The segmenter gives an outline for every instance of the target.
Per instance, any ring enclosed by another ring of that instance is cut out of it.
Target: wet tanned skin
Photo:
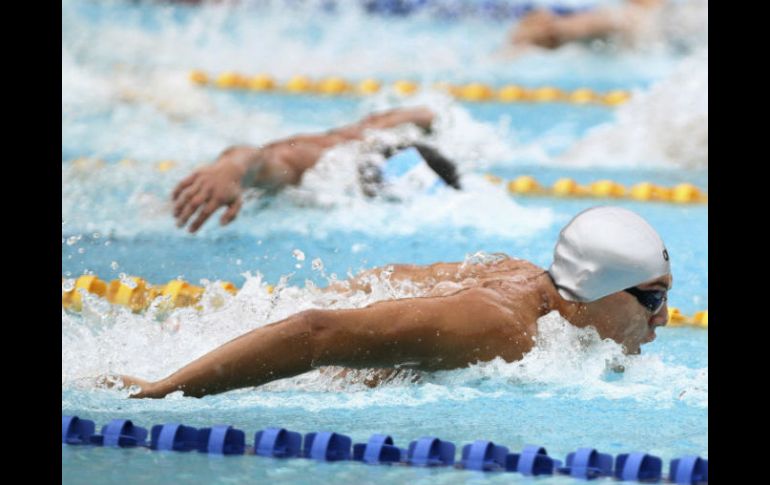
[[[570,302],[561,297],[546,271],[528,262],[504,257],[488,264],[440,263],[429,266],[393,265],[384,269],[395,283],[408,281],[425,292],[425,296],[378,302],[359,309],[305,311],[278,322],[258,328],[225,344],[162,380],[154,382],[123,376],[124,385],[138,385],[142,391],[131,397],[161,397],[179,390],[190,396],[203,396],[239,388],[257,386],[278,379],[295,376],[323,366],[342,366],[354,369],[384,368],[389,369],[408,368],[424,371],[455,369],[500,357],[509,362],[519,360],[533,348],[539,318],[555,310],[577,327],[594,326],[602,338],[610,338],[622,344],[627,353],[638,353],[640,345],[654,339],[654,329],[667,321],[667,305],[653,315],[629,293],[621,291],[589,303]],[[327,291],[369,291],[369,277],[384,270],[376,268],[344,284],[340,283]],[[669,289],[672,283],[670,274],[637,286],[642,289]]]

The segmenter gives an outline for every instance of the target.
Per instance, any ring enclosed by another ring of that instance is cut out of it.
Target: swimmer
[[[273,380],[291,377],[325,366],[341,366],[354,369],[412,369],[426,372],[461,368],[500,357],[509,363],[520,359],[534,347],[538,319],[555,310],[575,327],[594,327],[601,337],[615,340],[627,354],[640,354],[640,346],[655,339],[655,329],[668,323],[667,298],[672,282],[668,251],[657,232],[636,213],[617,207],[595,207],[579,213],[561,230],[548,271],[529,262],[501,255],[489,263],[437,263],[429,266],[395,265],[388,267],[393,282],[409,281],[423,289],[425,296],[382,301],[357,309],[302,311],[283,320],[257,328],[225,344],[156,383],[121,375],[120,379],[126,387],[135,385],[142,389],[131,397],[158,398],[177,391],[196,397],[265,384]],[[365,274],[332,291],[370,291]]]
[[[638,44],[657,39],[666,39],[674,48],[681,48],[697,38],[707,36],[707,14],[708,2],[704,0],[671,1],[661,0],[627,0],[618,6],[604,7],[563,15],[558,15],[548,10],[536,10],[526,15],[509,34],[510,45],[520,51],[533,46],[549,49],[554,49],[571,42],[589,41],[594,39],[619,40],[621,44],[630,45]],[[518,53],[510,50],[511,54]]]
[[[301,182],[303,173],[315,165],[326,151],[339,144],[363,139],[368,130],[381,130],[407,124],[416,125],[426,133],[430,132],[435,114],[423,107],[392,110],[371,115],[356,123],[320,134],[298,135],[270,143],[260,148],[242,145],[227,148],[213,164],[197,170],[180,182],[173,191],[174,213],[178,226],[183,227],[192,219],[188,229],[192,233],[196,232],[217,209],[227,207],[219,220],[222,225],[228,224],[236,217],[243,203],[243,191],[245,187],[257,187],[274,191],[289,185],[296,185]],[[433,172],[449,186],[460,189],[459,177],[454,164],[435,149],[422,142],[383,148],[383,155],[389,157],[409,146],[413,146]],[[363,191],[366,195],[374,195],[381,178],[375,167],[363,165],[359,169]]]

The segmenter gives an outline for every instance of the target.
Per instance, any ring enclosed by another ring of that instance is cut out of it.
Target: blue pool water
[[[219,295],[211,284],[200,309],[152,310],[139,314],[87,297],[81,313],[62,310],[62,413],[94,420],[98,426],[121,416],[145,427],[173,421],[200,427],[226,422],[246,431],[248,443],[259,428],[281,426],[300,432],[335,430],[363,442],[374,432],[390,433],[400,446],[428,434],[462,445],[483,438],[516,450],[529,443],[541,444],[556,458],[585,445],[613,454],[641,450],[668,460],[691,453],[708,457],[708,330],[664,327],[639,356],[624,356],[616,344],[574,328],[554,314],[541,320],[538,346],[519,363],[496,361],[424,376],[419,383],[396,381],[374,389],[315,372],[264,386],[196,399],[173,395],[161,400],[128,400],[122,392],[95,388],[92,377],[112,371],[157,379],[242,333],[308,308],[359,307],[400,293],[384,283],[375,293],[337,302],[315,289],[333,279],[385,264],[465,260],[478,252],[503,252],[548,267],[558,231],[573,215],[598,201],[515,197],[481,177],[490,172],[507,180],[527,173],[546,185],[565,175],[582,183],[607,178],[626,184],[647,181],[669,186],[686,181],[708,191],[707,128],[707,47],[687,58],[658,50],[606,53],[579,47],[503,61],[493,56],[509,24],[475,17],[449,20],[423,15],[401,18],[365,15],[358,7],[326,12],[310,4],[288,12],[278,2],[195,7],[75,0],[63,3],[62,63],[62,276],[68,280],[89,272],[108,280],[136,274],[157,285],[178,277],[199,285],[225,279],[244,289],[236,296]],[[321,131],[356,120],[370,111],[402,105],[429,104],[444,122],[433,139],[460,163],[466,189],[392,203],[344,195],[344,180],[312,181],[305,187],[247,203],[234,224],[219,228],[215,216],[195,237],[175,228],[168,194],[180,179],[233,143],[257,144],[295,133]],[[174,454],[62,446],[63,483],[238,483],[265,480],[294,484],[340,480],[346,483],[515,483],[528,481],[519,475],[398,467],[370,467],[352,463],[320,464],[304,460],[280,461],[250,456],[216,459],[198,454]],[[634,90],[638,100],[620,108],[546,104],[460,103],[430,92],[405,100],[386,92],[370,98],[332,98],[227,92],[191,86],[186,75],[191,68],[270,73],[284,80],[293,74],[396,80],[505,83]],[[674,281],[669,301],[688,315],[708,308],[708,205],[616,202],[639,213],[659,231],[670,252]],[[158,172],[156,163],[171,158],[178,163],[170,171]],[[102,166],[72,162],[82,156],[102,159]],[[551,477],[537,483],[575,483],[568,477]],[[608,362],[624,364],[624,374],[610,372]]]

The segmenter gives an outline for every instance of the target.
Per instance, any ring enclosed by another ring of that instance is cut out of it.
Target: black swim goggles
[[[634,287],[623,290],[633,295],[637,299],[639,303],[652,313],[653,315],[658,313],[667,301],[667,291],[661,290],[642,290]]]

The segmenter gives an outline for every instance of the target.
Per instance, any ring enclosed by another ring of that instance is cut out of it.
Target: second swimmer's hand
[[[184,227],[193,215],[198,212],[197,216],[187,229],[192,233],[196,232],[216,210],[223,206],[228,207],[219,220],[222,225],[230,223],[237,215],[242,205],[242,190],[241,182],[248,169],[248,160],[255,155],[256,149],[244,147],[235,147],[225,151],[214,164],[203,168],[196,171],[181,181],[173,191],[174,213],[178,227]]]
[[[511,35],[511,42],[515,45],[533,45],[549,49],[554,49],[560,46],[564,42],[561,38],[558,18],[552,12],[541,10],[537,10],[523,17],[518,25]]]

